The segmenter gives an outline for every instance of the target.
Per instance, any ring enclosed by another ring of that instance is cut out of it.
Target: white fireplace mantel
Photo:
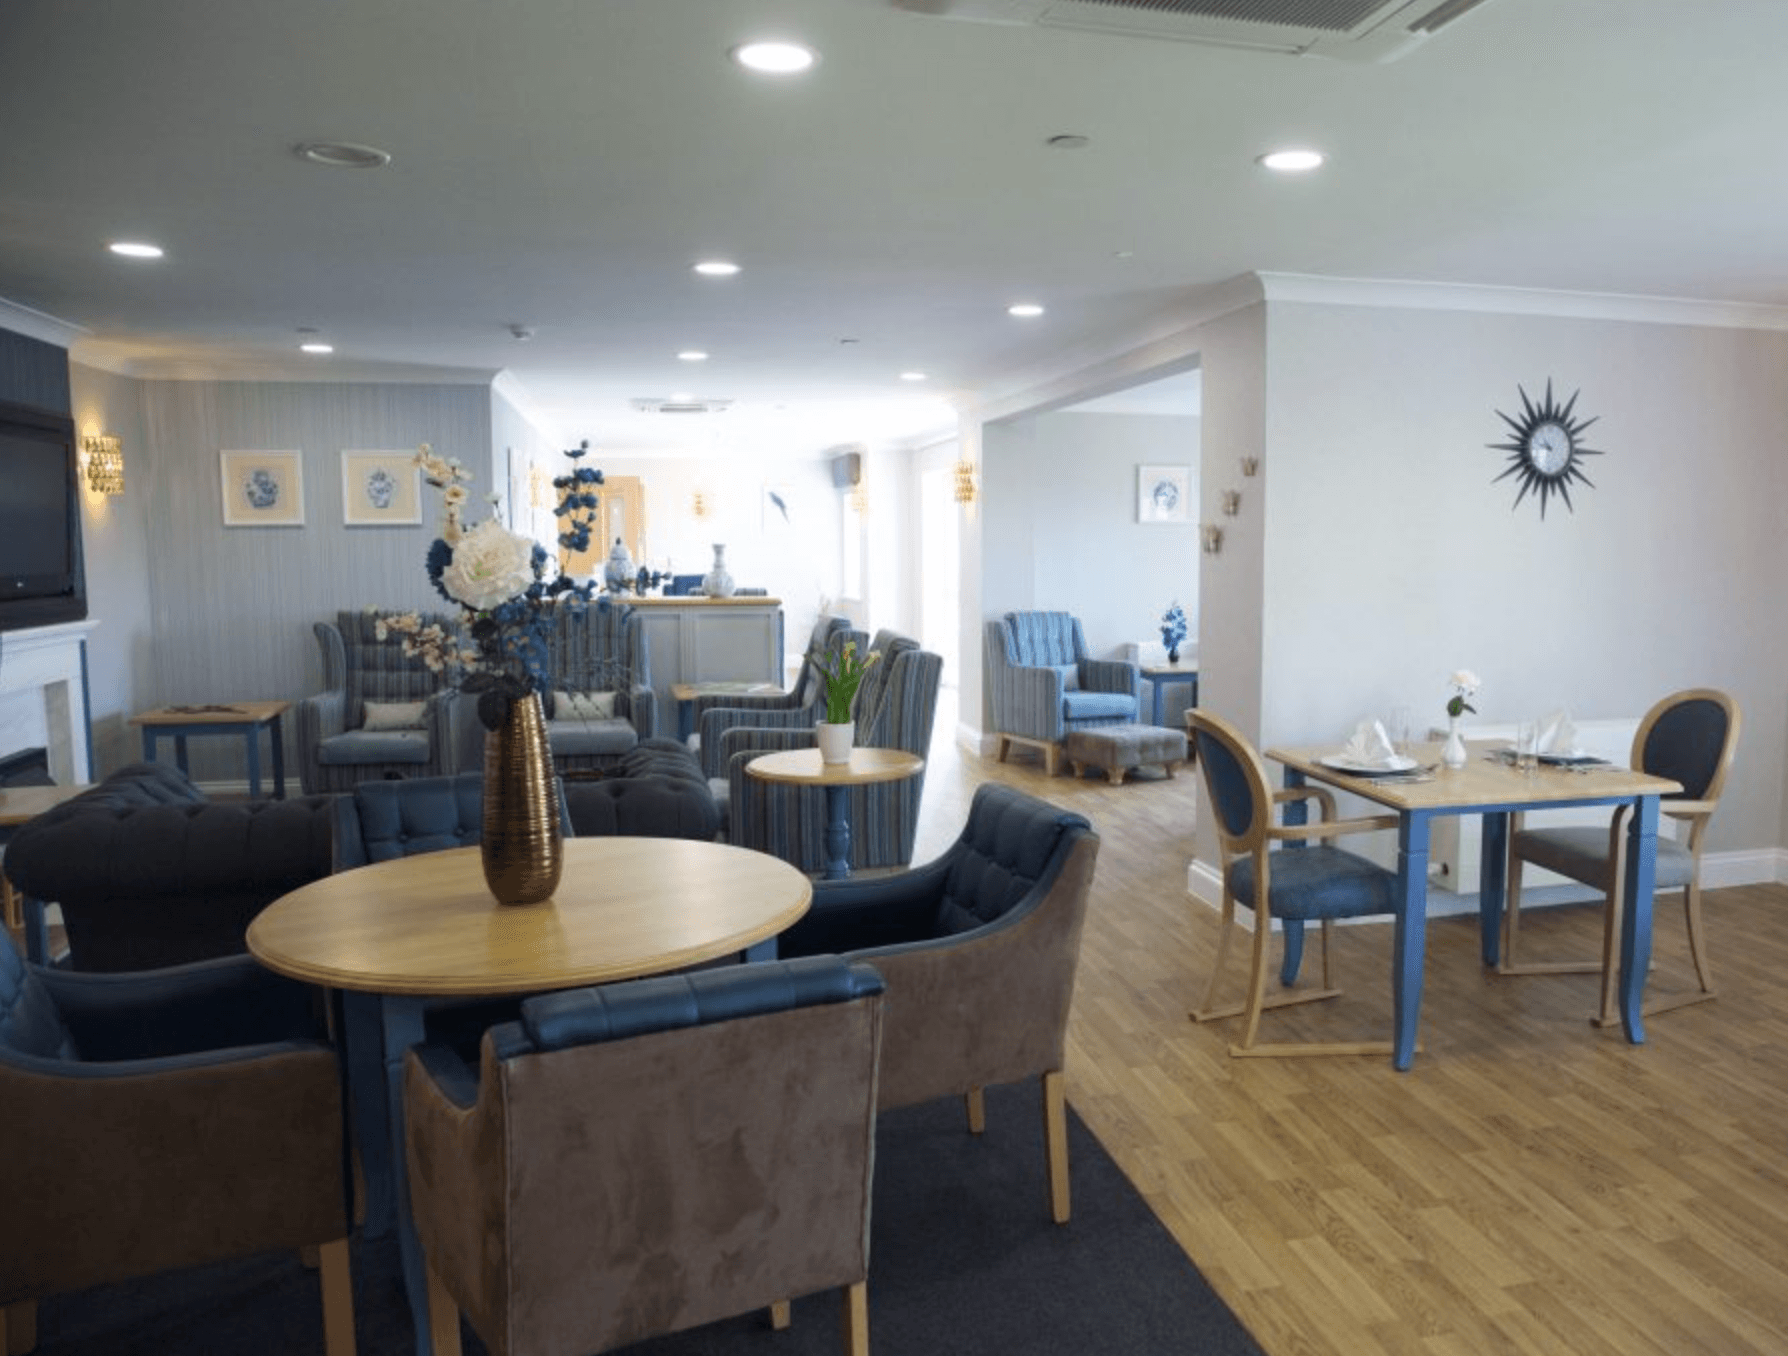
[[[0,633],[0,756],[39,746],[46,748],[51,778],[59,785],[72,785],[93,780],[86,665],[86,641],[98,623],[90,620]]]

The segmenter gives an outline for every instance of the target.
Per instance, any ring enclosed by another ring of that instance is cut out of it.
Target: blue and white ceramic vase
[[[623,593],[633,584],[635,568],[629,552],[623,540],[617,537],[604,566],[604,581],[609,593]]]
[[[703,590],[706,596],[713,598],[727,598],[733,595],[735,588],[733,577],[726,567],[724,544],[713,544],[714,558],[713,566],[703,579]]]

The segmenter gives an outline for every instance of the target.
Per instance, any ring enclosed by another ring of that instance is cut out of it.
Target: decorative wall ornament
[[[1225,516],[1233,517],[1239,515],[1241,500],[1241,491],[1231,489],[1223,491],[1221,495],[1221,508]]]
[[[1203,524],[1201,530],[1203,551],[1207,554],[1218,554],[1221,550],[1224,533],[1222,526],[1214,524]]]
[[[420,474],[413,451],[366,451],[348,450],[341,454],[342,468],[343,522],[349,527],[370,526],[421,525]]]
[[[1245,456],[1240,459],[1241,471],[1244,477],[1253,477],[1257,475],[1259,466],[1259,458],[1252,456]]]
[[[1138,465],[1138,499],[1137,522],[1148,524],[1182,524],[1190,522],[1191,492],[1191,466],[1157,465]]]
[[[110,496],[122,494],[124,487],[124,471],[120,437],[112,434],[83,435],[81,442],[85,478],[90,491]]]
[[[1549,497],[1556,492],[1569,510],[1575,513],[1568,488],[1572,479],[1594,488],[1579,464],[1581,458],[1604,454],[1581,444],[1582,435],[1597,419],[1576,420],[1572,415],[1580,390],[1561,406],[1554,401],[1552,381],[1548,379],[1544,399],[1537,404],[1518,386],[1523,409],[1519,417],[1496,411],[1514,436],[1508,442],[1485,445],[1509,453],[1509,465],[1492,483],[1515,476],[1519,486],[1512,511],[1531,490],[1537,498],[1543,520]]]
[[[230,527],[300,527],[304,525],[302,453],[297,451],[224,451],[220,452],[220,477],[223,524]]]
[[[953,467],[954,481],[954,501],[959,504],[972,504],[977,499],[977,486],[975,478],[975,465],[971,460],[963,459],[956,462]]]

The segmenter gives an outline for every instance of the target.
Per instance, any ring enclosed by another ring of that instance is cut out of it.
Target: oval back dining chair
[[[1241,1039],[1229,1047],[1231,1056],[1259,1056],[1390,1053],[1391,1041],[1256,1043],[1262,1011],[1334,997],[1330,964],[1331,927],[1334,919],[1397,914],[1401,906],[1396,873],[1330,843],[1335,836],[1396,827],[1396,815],[1336,820],[1333,795],[1318,786],[1272,791],[1262,757],[1231,724],[1202,708],[1186,713],[1219,839],[1223,885],[1218,948],[1203,1000],[1190,1016],[1199,1022],[1243,1015]],[[1266,995],[1268,948],[1275,917],[1291,928],[1318,921],[1322,929],[1322,987]],[[1254,941],[1245,997],[1238,1003],[1215,1005],[1235,928],[1238,903],[1254,914]],[[1315,802],[1322,818],[1315,824],[1274,824],[1275,808],[1299,802]]]
[[[1596,1026],[1614,1025],[1618,941],[1621,931],[1628,806],[1620,806],[1605,829],[1597,825],[1526,829],[1517,821],[1510,838],[1507,905],[1504,917],[1501,974],[1602,973]],[[1699,875],[1706,830],[1719,801],[1735,752],[1741,721],[1738,705],[1727,692],[1702,688],[1676,692],[1652,706],[1636,732],[1630,760],[1634,769],[1680,782],[1684,791],[1660,799],[1660,813],[1686,826],[1685,839],[1657,838],[1655,890],[1682,890],[1686,926],[1698,989],[1654,999],[1643,1009],[1648,1016],[1715,997],[1702,922]],[[1523,867],[1527,862],[1591,887],[1603,894],[1604,936],[1600,960],[1518,962]]]

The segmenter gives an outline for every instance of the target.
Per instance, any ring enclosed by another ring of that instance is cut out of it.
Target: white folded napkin
[[[1534,752],[1540,754],[1554,754],[1562,756],[1576,756],[1580,754],[1576,729],[1568,711],[1560,710],[1546,715],[1538,723],[1538,735]]]
[[[1361,767],[1391,767],[1397,760],[1396,752],[1382,722],[1374,719],[1360,721],[1340,752],[1340,757]]]

